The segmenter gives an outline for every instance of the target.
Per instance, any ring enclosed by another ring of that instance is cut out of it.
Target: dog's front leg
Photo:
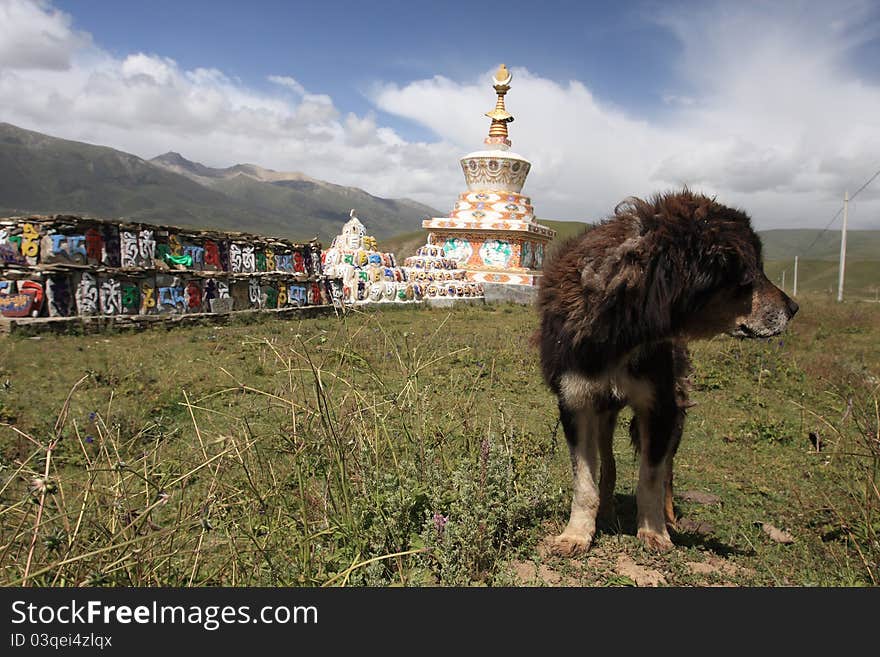
[[[655,402],[652,408],[637,411],[640,443],[639,447],[640,457],[639,477],[636,494],[638,510],[637,519],[639,540],[647,547],[656,551],[667,551],[673,547],[667,528],[667,522],[671,507],[672,462],[680,433],[676,437],[676,424],[680,411],[674,403]]]
[[[560,403],[560,418],[569,446],[573,476],[573,492],[569,522],[562,534],[551,538],[550,545],[553,552],[563,556],[571,556],[588,549],[594,537],[600,500],[599,489],[597,484],[599,455],[596,432],[598,421],[597,414],[592,408],[572,410]]]

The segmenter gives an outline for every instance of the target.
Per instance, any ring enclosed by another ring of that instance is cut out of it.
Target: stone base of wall
[[[23,335],[37,335],[43,333],[63,333],[92,334],[110,330],[143,330],[155,327],[168,328],[179,326],[222,324],[238,321],[257,320],[262,317],[273,318],[309,318],[341,312],[341,309],[332,305],[313,305],[301,307],[288,307],[280,309],[245,310],[220,313],[193,313],[174,315],[136,315],[49,317],[12,319],[0,318],[0,333]]]

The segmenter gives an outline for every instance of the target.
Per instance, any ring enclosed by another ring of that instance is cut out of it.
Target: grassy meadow
[[[531,308],[502,305],[445,309],[392,308],[305,320],[258,319],[248,323],[133,333],[0,338],[0,584],[56,586],[588,585],[592,586],[651,585],[875,585],[880,574],[880,444],[877,431],[880,377],[880,303],[833,304],[819,295],[799,298],[802,309],[785,335],[769,341],[737,341],[724,337],[693,345],[693,407],[676,463],[678,530],[673,551],[659,556],[643,549],[634,536],[636,465],[627,437],[628,412],[618,424],[617,526],[602,527],[589,553],[570,560],[547,555],[541,541],[564,527],[570,500],[570,466],[553,399],[540,380],[536,351],[528,343],[537,321]]]

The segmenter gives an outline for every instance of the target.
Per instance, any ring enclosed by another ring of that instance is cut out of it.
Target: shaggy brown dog
[[[738,337],[769,337],[781,332],[799,307],[764,276],[760,241],[745,213],[686,190],[656,196],[648,202],[633,197],[620,204],[611,218],[563,244],[546,267],[537,298],[541,320],[539,340],[544,380],[557,396],[561,422],[570,448],[574,481],[570,521],[561,535],[550,539],[556,553],[569,554],[588,548],[594,536],[597,515],[612,518],[615,469],[612,442],[617,413],[627,403],[635,410],[629,433],[640,456],[637,507],[638,538],[650,548],[662,551],[673,547],[666,525],[674,526],[672,499],[673,459],[680,441],[687,406],[688,340],[708,337],[725,332]]]

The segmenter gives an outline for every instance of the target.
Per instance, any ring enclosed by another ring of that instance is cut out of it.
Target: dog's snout
[[[796,313],[797,313],[799,309],[799,305],[792,299],[787,297],[786,302],[787,300],[787,306],[789,318],[793,318]]]

